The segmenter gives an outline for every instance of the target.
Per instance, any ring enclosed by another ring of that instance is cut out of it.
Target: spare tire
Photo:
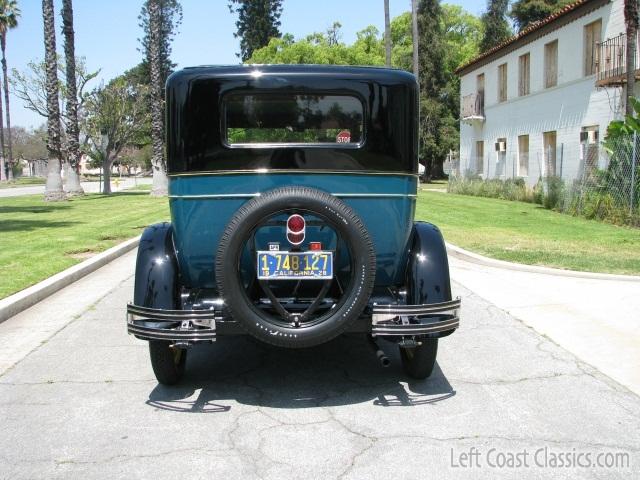
[[[221,237],[215,260],[216,282],[227,311],[250,335],[266,343],[291,348],[307,347],[327,342],[345,331],[360,315],[368,303],[375,281],[376,262],[374,248],[366,227],[355,211],[339,199],[326,192],[313,188],[297,186],[287,186],[268,191],[249,201],[238,209],[227,225]],[[303,214],[319,218],[329,226],[347,249],[350,262],[350,274],[346,285],[340,285],[341,295],[329,309],[310,322],[294,325],[286,318],[267,312],[256,304],[255,298],[251,298],[241,277],[240,266],[247,243],[254,234],[259,225],[269,218],[288,213]]]

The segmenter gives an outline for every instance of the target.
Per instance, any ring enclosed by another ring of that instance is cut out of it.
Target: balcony
[[[597,56],[595,61],[596,79],[596,87],[620,86],[626,83],[627,65],[626,50],[626,34],[620,34],[620,35],[597,44]],[[635,79],[640,78],[640,46],[636,37],[635,68]]]
[[[476,93],[467,95],[462,98],[461,119],[464,122],[470,124],[485,122],[484,105],[484,92],[478,92]]]

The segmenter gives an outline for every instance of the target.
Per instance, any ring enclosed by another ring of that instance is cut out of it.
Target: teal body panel
[[[215,288],[215,255],[222,232],[231,218],[241,205],[260,193],[280,187],[294,185],[312,187],[331,193],[352,207],[363,220],[373,240],[377,260],[376,286],[380,287],[403,284],[407,260],[407,246],[414,219],[418,176],[402,174],[383,174],[292,173],[253,172],[247,173],[212,174],[197,174],[170,176],[169,194],[175,245],[182,284],[189,288]],[[287,244],[283,233],[281,240],[283,246]]]

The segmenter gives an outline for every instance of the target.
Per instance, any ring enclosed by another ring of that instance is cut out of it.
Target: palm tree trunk
[[[75,55],[75,42],[73,24],[73,13],[72,0],[63,0],[62,14],[63,24],[64,44],[66,71],[66,123],[67,143],[69,167],[67,170],[67,178],[66,189],[68,194],[73,195],[83,195],[84,193],[80,181],[79,169],[80,163],[80,154],[78,116],[78,106]]]
[[[3,114],[2,96],[0,93],[0,181],[4,182],[7,181],[6,168],[4,142],[4,137]]]
[[[152,161],[153,181],[151,195],[160,196],[167,195],[168,185],[164,155],[164,124],[163,120],[164,104],[162,93],[163,84],[162,79],[161,48],[161,35],[162,23],[160,7],[158,0],[149,0],[148,4],[149,14],[149,56],[151,83],[151,113]]]
[[[630,100],[634,93],[636,64],[635,66],[638,26],[638,0],[624,0],[624,10],[626,33],[626,63],[627,67],[626,72],[625,110],[626,115],[633,115],[633,109]]]
[[[48,154],[47,177],[44,197],[44,201],[56,201],[66,199],[62,188],[61,165],[60,156],[61,152],[60,145],[60,115],[59,108],[56,48],[54,17],[53,0],[42,0],[44,30],[46,85],[47,109],[48,116],[47,121],[47,146]]]
[[[419,73],[418,50],[418,46],[419,40],[417,13],[417,0],[412,0],[412,32],[413,54],[413,72],[417,80]]]
[[[3,74],[3,81],[6,119],[7,139],[6,151],[7,155],[8,171],[8,180],[13,180],[13,165],[12,142],[10,112],[9,90],[7,65],[6,58],[6,30],[0,36],[0,47],[2,55],[1,61]]]
[[[390,23],[389,4],[389,0],[384,0],[385,25],[385,63],[387,67],[391,67],[391,38]]]

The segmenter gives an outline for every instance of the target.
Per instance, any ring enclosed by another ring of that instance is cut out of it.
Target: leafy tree
[[[499,44],[511,37],[513,32],[506,18],[509,0],[488,0],[487,11],[481,17],[484,28],[484,33],[480,48],[482,52],[486,51]]]
[[[28,161],[41,160],[45,160],[48,154],[46,146],[46,137],[47,133],[44,125],[30,131],[22,127],[12,127],[12,133],[14,140],[14,153],[16,159]]]
[[[20,11],[15,0],[0,0],[0,49],[2,53],[2,60],[4,98],[6,110],[7,145],[6,158],[9,166],[8,171],[9,179],[13,179],[13,162],[12,143],[9,92],[6,55],[6,43],[8,31],[18,25],[18,19],[20,15]],[[2,155],[5,159],[4,142],[4,135],[2,131],[3,127],[0,118],[0,140],[2,143]],[[4,166],[2,166],[2,175],[4,175]],[[0,116],[2,114],[0,106]]]
[[[61,167],[61,144],[60,140],[61,130],[59,98],[58,96],[59,86],[57,74],[58,64],[56,53],[56,45],[53,0],[42,0],[44,31],[45,57],[45,83],[48,138],[47,143],[48,154],[47,175],[44,197],[44,201],[57,201],[66,199],[62,188]]]
[[[573,0],[517,0],[512,5],[509,15],[513,20],[518,31],[521,31],[531,24],[542,20],[570,3]]]
[[[146,81],[140,83],[148,85],[151,83],[150,58],[151,21],[150,20],[150,4],[153,2],[158,8],[160,19],[156,32],[158,37],[159,45],[159,55],[161,64],[160,71],[160,76],[163,84],[176,66],[171,60],[171,42],[177,33],[183,18],[182,7],[178,0],[145,0],[138,18],[140,26],[144,33],[143,37],[138,41],[141,43],[141,50],[144,55],[143,61],[138,67],[142,76],[146,77]]]
[[[73,13],[72,0],[63,0],[62,12],[65,60],[66,94],[66,113],[67,163],[67,181],[66,190],[69,195],[83,195],[84,191],[81,185],[79,169],[80,163],[80,148],[78,114],[78,100],[76,80],[75,47],[75,38],[73,26]]]
[[[239,14],[236,22],[237,32],[233,35],[237,38],[240,38],[240,53],[238,56],[245,62],[250,59],[255,51],[267,45],[270,41],[270,39],[280,37],[280,18],[282,11],[282,0],[229,0],[229,8],[231,12]]]
[[[104,87],[94,90],[87,103],[87,134],[90,149],[89,153],[91,157],[100,161],[102,165],[104,178],[104,186],[103,193],[110,194],[110,173],[114,162],[125,148],[136,144],[142,133],[145,118],[147,114],[146,96],[145,87],[131,84],[124,77],[117,77]]]

